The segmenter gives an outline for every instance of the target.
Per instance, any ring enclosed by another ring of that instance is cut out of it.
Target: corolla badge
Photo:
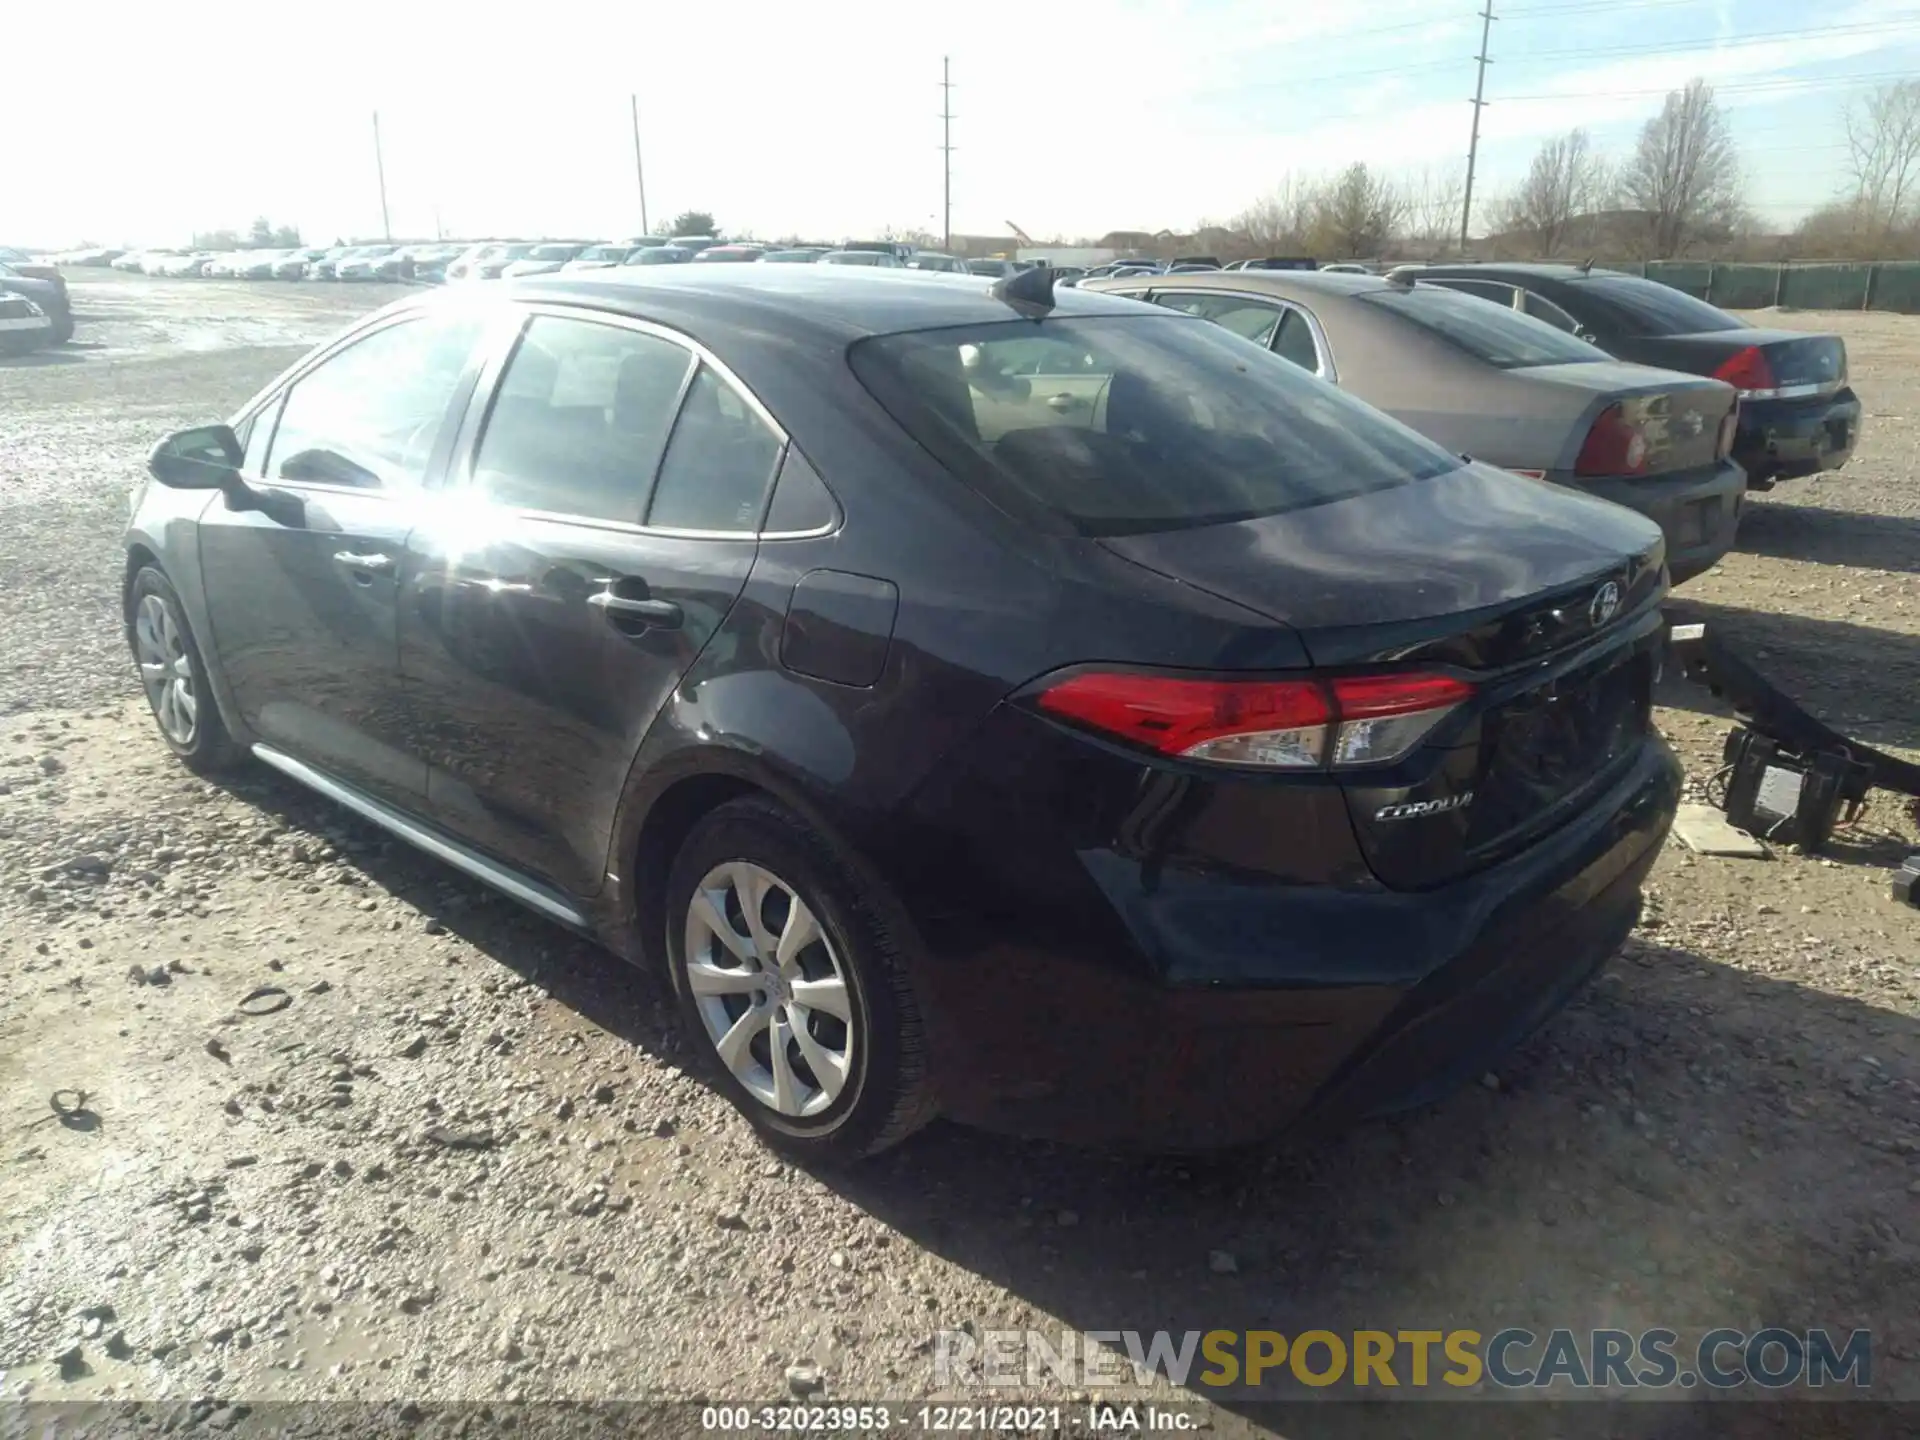
[[[1474,792],[1470,790],[1453,796],[1425,801],[1404,802],[1385,806],[1377,810],[1374,817],[1375,821],[1390,821],[1424,817],[1454,811],[1470,805],[1474,798]]]
[[[1597,588],[1589,604],[1588,616],[1591,627],[1595,629],[1602,628],[1612,620],[1619,610],[1622,598],[1620,587],[1615,581],[1607,581]]]

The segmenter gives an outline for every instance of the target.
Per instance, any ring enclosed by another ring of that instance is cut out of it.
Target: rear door
[[[271,518],[257,511],[235,512],[218,499],[204,511],[198,532],[213,642],[246,724],[267,743],[400,804],[417,803],[425,773],[394,732],[398,579],[402,555],[427,485],[451,451],[451,415],[472,383],[482,321],[470,313],[407,314],[354,337],[301,373],[250,421],[247,468],[255,479],[287,498]]]
[[[578,896],[599,890],[613,817],[634,753],[654,717],[731,608],[753,562],[765,501],[786,438],[724,370],[684,338],[646,324],[565,307],[539,306],[487,380],[464,428],[451,487],[407,547],[400,645],[415,752],[426,764],[429,811],[438,822],[475,845]]]

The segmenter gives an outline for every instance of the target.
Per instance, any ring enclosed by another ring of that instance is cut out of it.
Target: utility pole
[[[634,152],[639,200],[642,236],[651,234],[648,221],[637,104],[637,93],[630,95]]]
[[[391,229],[385,182],[379,119],[377,109],[373,114],[373,130],[376,158],[376,167],[379,187],[383,226],[383,238],[391,243]]]
[[[943,142],[941,148],[943,155],[943,251],[951,251],[951,157],[953,148],[951,142],[951,104],[950,57],[943,57],[943,78],[941,84],[943,92],[943,107],[941,116],[943,124]]]
[[[1483,20],[1482,42],[1479,55],[1475,97],[1472,101],[1473,114],[1469,152],[1465,183],[1460,241],[1463,258],[1468,250],[1473,187],[1481,113],[1487,103],[1484,99],[1484,83],[1489,50],[1490,26],[1493,20],[1493,0],[1485,0],[1485,9],[1479,14]]]

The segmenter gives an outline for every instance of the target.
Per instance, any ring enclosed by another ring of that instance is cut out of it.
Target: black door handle
[[[609,589],[590,595],[585,603],[601,610],[610,623],[637,622],[649,628],[678,629],[685,619],[680,606],[671,601],[627,598]]]

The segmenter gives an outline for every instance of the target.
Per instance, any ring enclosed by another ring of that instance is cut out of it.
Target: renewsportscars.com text
[[[1711,1329],[1686,1342],[1676,1330],[1555,1329],[1542,1333],[1511,1327],[1488,1333],[1477,1330],[1228,1331],[1022,1331],[942,1332],[935,1337],[934,1383],[1026,1388],[1052,1382],[1069,1386],[1149,1385],[1157,1378],[1180,1387],[1275,1389],[1284,1387],[1465,1388],[1488,1384],[1507,1389],[1688,1389],[1869,1387],[1872,1383],[1872,1335],[1866,1330]]]

